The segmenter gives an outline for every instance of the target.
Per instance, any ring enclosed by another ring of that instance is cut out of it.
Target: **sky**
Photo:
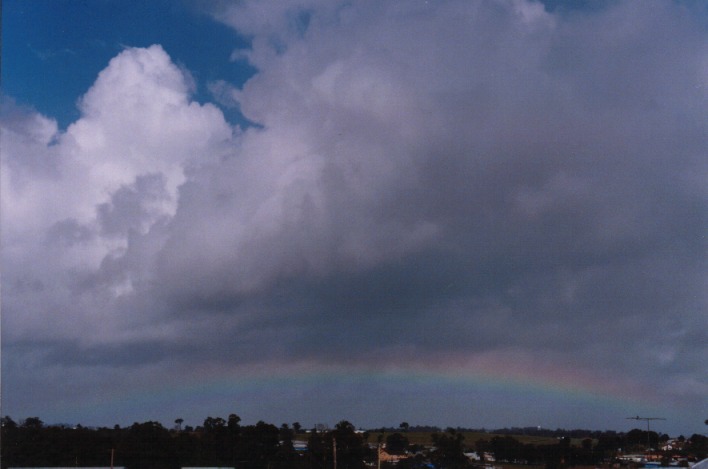
[[[674,436],[704,433],[708,411],[708,8],[700,1],[541,2],[528,0],[294,1],[3,0],[0,207],[2,246],[2,413],[17,420],[36,415],[46,422],[113,426],[153,420],[197,426],[208,416],[240,415],[244,422],[334,424],[343,418],[364,429],[400,424],[485,428],[533,426],[625,431],[646,425],[627,416],[662,417],[651,428]]]

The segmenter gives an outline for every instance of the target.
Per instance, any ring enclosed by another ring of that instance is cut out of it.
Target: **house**
[[[380,446],[378,453],[379,461],[383,462],[387,462],[395,464],[404,459],[408,459],[409,455],[405,453],[394,453],[392,452],[390,453]]]

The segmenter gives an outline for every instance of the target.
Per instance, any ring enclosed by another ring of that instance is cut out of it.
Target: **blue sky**
[[[175,62],[182,65],[193,74],[197,85],[195,99],[203,102],[209,98],[206,86],[207,81],[224,80],[240,86],[256,71],[244,61],[229,61],[233,49],[249,47],[249,40],[225,25],[214,21],[195,5],[185,1],[156,0],[151,2],[103,0],[36,0],[30,1],[10,0],[3,3],[3,66],[6,71],[3,75],[3,88],[5,93],[45,114],[56,118],[62,129],[79,117],[76,102],[94,82],[97,75],[113,57],[126,47],[146,47],[159,43],[171,56]],[[234,111],[228,117],[237,120],[241,117]]]
[[[637,424],[624,418],[635,414],[667,417],[659,430],[677,435],[703,432],[708,410],[706,294],[708,206],[706,192],[708,29],[701,2],[538,2],[521,0],[375,2],[302,1],[3,1],[2,128],[2,412],[16,419],[37,415],[45,421],[108,425],[154,420],[198,425],[207,416],[238,414],[246,421],[334,423],[343,418],[365,428],[401,423],[475,427],[531,426],[627,430]]]

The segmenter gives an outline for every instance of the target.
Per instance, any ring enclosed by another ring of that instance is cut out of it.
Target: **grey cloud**
[[[165,211],[161,204],[168,202],[170,198],[166,189],[165,178],[160,174],[137,176],[135,183],[130,186],[124,186],[117,190],[111,197],[111,201],[98,205],[97,210],[97,217],[104,235],[127,235],[128,231],[133,230],[139,232],[144,231],[146,226],[151,226],[156,216],[162,215]]]
[[[83,367],[95,367],[99,366],[118,367],[131,367],[163,361],[168,358],[173,359],[180,354],[180,345],[172,343],[164,343],[155,341],[149,342],[129,342],[117,344],[100,344],[87,346],[73,341],[60,340],[49,342],[16,343],[8,347],[8,351],[13,352],[17,350],[30,349],[40,352],[42,366]]]
[[[95,234],[91,228],[81,224],[76,219],[70,218],[55,223],[48,231],[47,238],[50,243],[58,242],[69,246],[78,243],[86,242],[94,238]]]
[[[510,341],[521,346],[576,347],[581,355],[585,342],[619,340],[627,330],[605,333],[609,320],[625,318],[636,333],[662,341],[652,324],[673,313],[678,323],[690,323],[705,300],[700,288],[704,264],[705,198],[687,174],[701,166],[697,156],[706,143],[702,130],[684,125],[698,110],[687,104],[702,97],[695,84],[700,47],[686,47],[704,41],[698,33],[677,34],[680,29],[694,30],[690,19],[663,3],[659,12],[624,4],[570,19],[543,17],[526,23],[502,4],[484,3],[469,9],[449,2],[425,18],[389,11],[379,20],[368,18],[366,29],[354,19],[340,36],[313,17],[308,32],[246,85],[242,98],[243,111],[266,128],[244,133],[244,144],[232,161],[184,186],[173,237],[162,253],[166,277],[180,282],[180,293],[189,297],[222,297],[218,311],[244,312],[242,301],[278,293],[309,310],[290,314],[291,323],[316,324],[301,342],[322,336],[317,352],[340,341],[362,349],[398,340],[426,348],[499,346]],[[455,332],[442,327],[421,329],[436,339],[428,340],[415,332],[430,314],[444,322],[454,316],[445,306],[458,300],[469,308],[456,314],[472,326],[480,326],[480,341],[454,340]],[[258,145],[280,137],[289,127],[298,128],[296,148],[281,147],[276,154],[258,153]],[[406,322],[415,325],[399,336],[380,338],[351,332],[374,322],[382,329]],[[491,300],[510,314],[502,327],[474,305]],[[274,210],[266,236],[256,212],[272,203]],[[178,220],[195,221],[190,207],[221,207],[199,213],[193,228]],[[357,42],[381,45],[357,56]],[[287,172],[301,165],[309,169],[300,180]],[[166,260],[184,257],[190,272]],[[255,188],[240,171],[255,177],[266,189]],[[419,34],[440,23],[438,35]],[[667,41],[649,39],[658,30]],[[226,218],[234,223],[217,230]],[[287,63],[295,75],[284,75]]]

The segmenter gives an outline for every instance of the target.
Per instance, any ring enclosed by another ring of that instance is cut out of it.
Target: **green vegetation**
[[[362,469],[377,463],[379,446],[402,458],[395,467],[399,469],[422,468],[431,465],[438,469],[456,469],[473,467],[474,463],[465,453],[473,452],[495,460],[494,464],[505,467],[523,465],[525,469],[557,469],[584,465],[593,466],[612,461],[619,448],[643,451],[647,442],[654,445],[668,440],[668,436],[636,430],[627,433],[605,432],[591,433],[598,438],[577,438],[537,434],[513,435],[506,431],[492,433],[449,428],[445,431],[411,427],[405,422],[396,429],[357,431],[350,422],[340,421],[333,430],[323,426],[304,432],[300,423],[274,425],[260,421],[254,425],[242,425],[238,415],[232,413],[228,418],[208,417],[196,428],[183,425],[183,419],[176,419],[174,428],[169,429],[156,422],[135,423],[129,427],[87,428],[80,426],[45,425],[38,417],[27,418],[18,423],[9,417],[2,418],[2,469],[10,467],[39,467],[124,466],[128,468],[176,469],[187,466],[215,466],[255,469],[331,469],[336,457],[337,469]],[[690,438],[679,437],[671,451],[653,452],[658,457],[667,459],[677,455],[699,459],[708,456],[708,437],[693,434]],[[581,435],[581,431],[558,431],[560,435]],[[393,464],[384,462],[381,468],[390,469]]]
[[[557,444],[558,438],[554,437],[523,435],[513,435],[516,439],[524,444],[541,445],[552,445]],[[430,445],[432,440],[432,435],[440,432],[428,431],[423,432],[417,431],[412,431],[405,434],[410,444],[417,445]],[[488,440],[496,436],[503,436],[505,435],[484,432],[460,431],[463,436],[465,441],[468,446],[474,446],[479,440]],[[374,442],[373,435],[383,434],[385,437],[397,432],[391,431],[380,432],[370,431],[369,441]],[[580,438],[571,439],[573,446],[580,446],[582,441]]]

